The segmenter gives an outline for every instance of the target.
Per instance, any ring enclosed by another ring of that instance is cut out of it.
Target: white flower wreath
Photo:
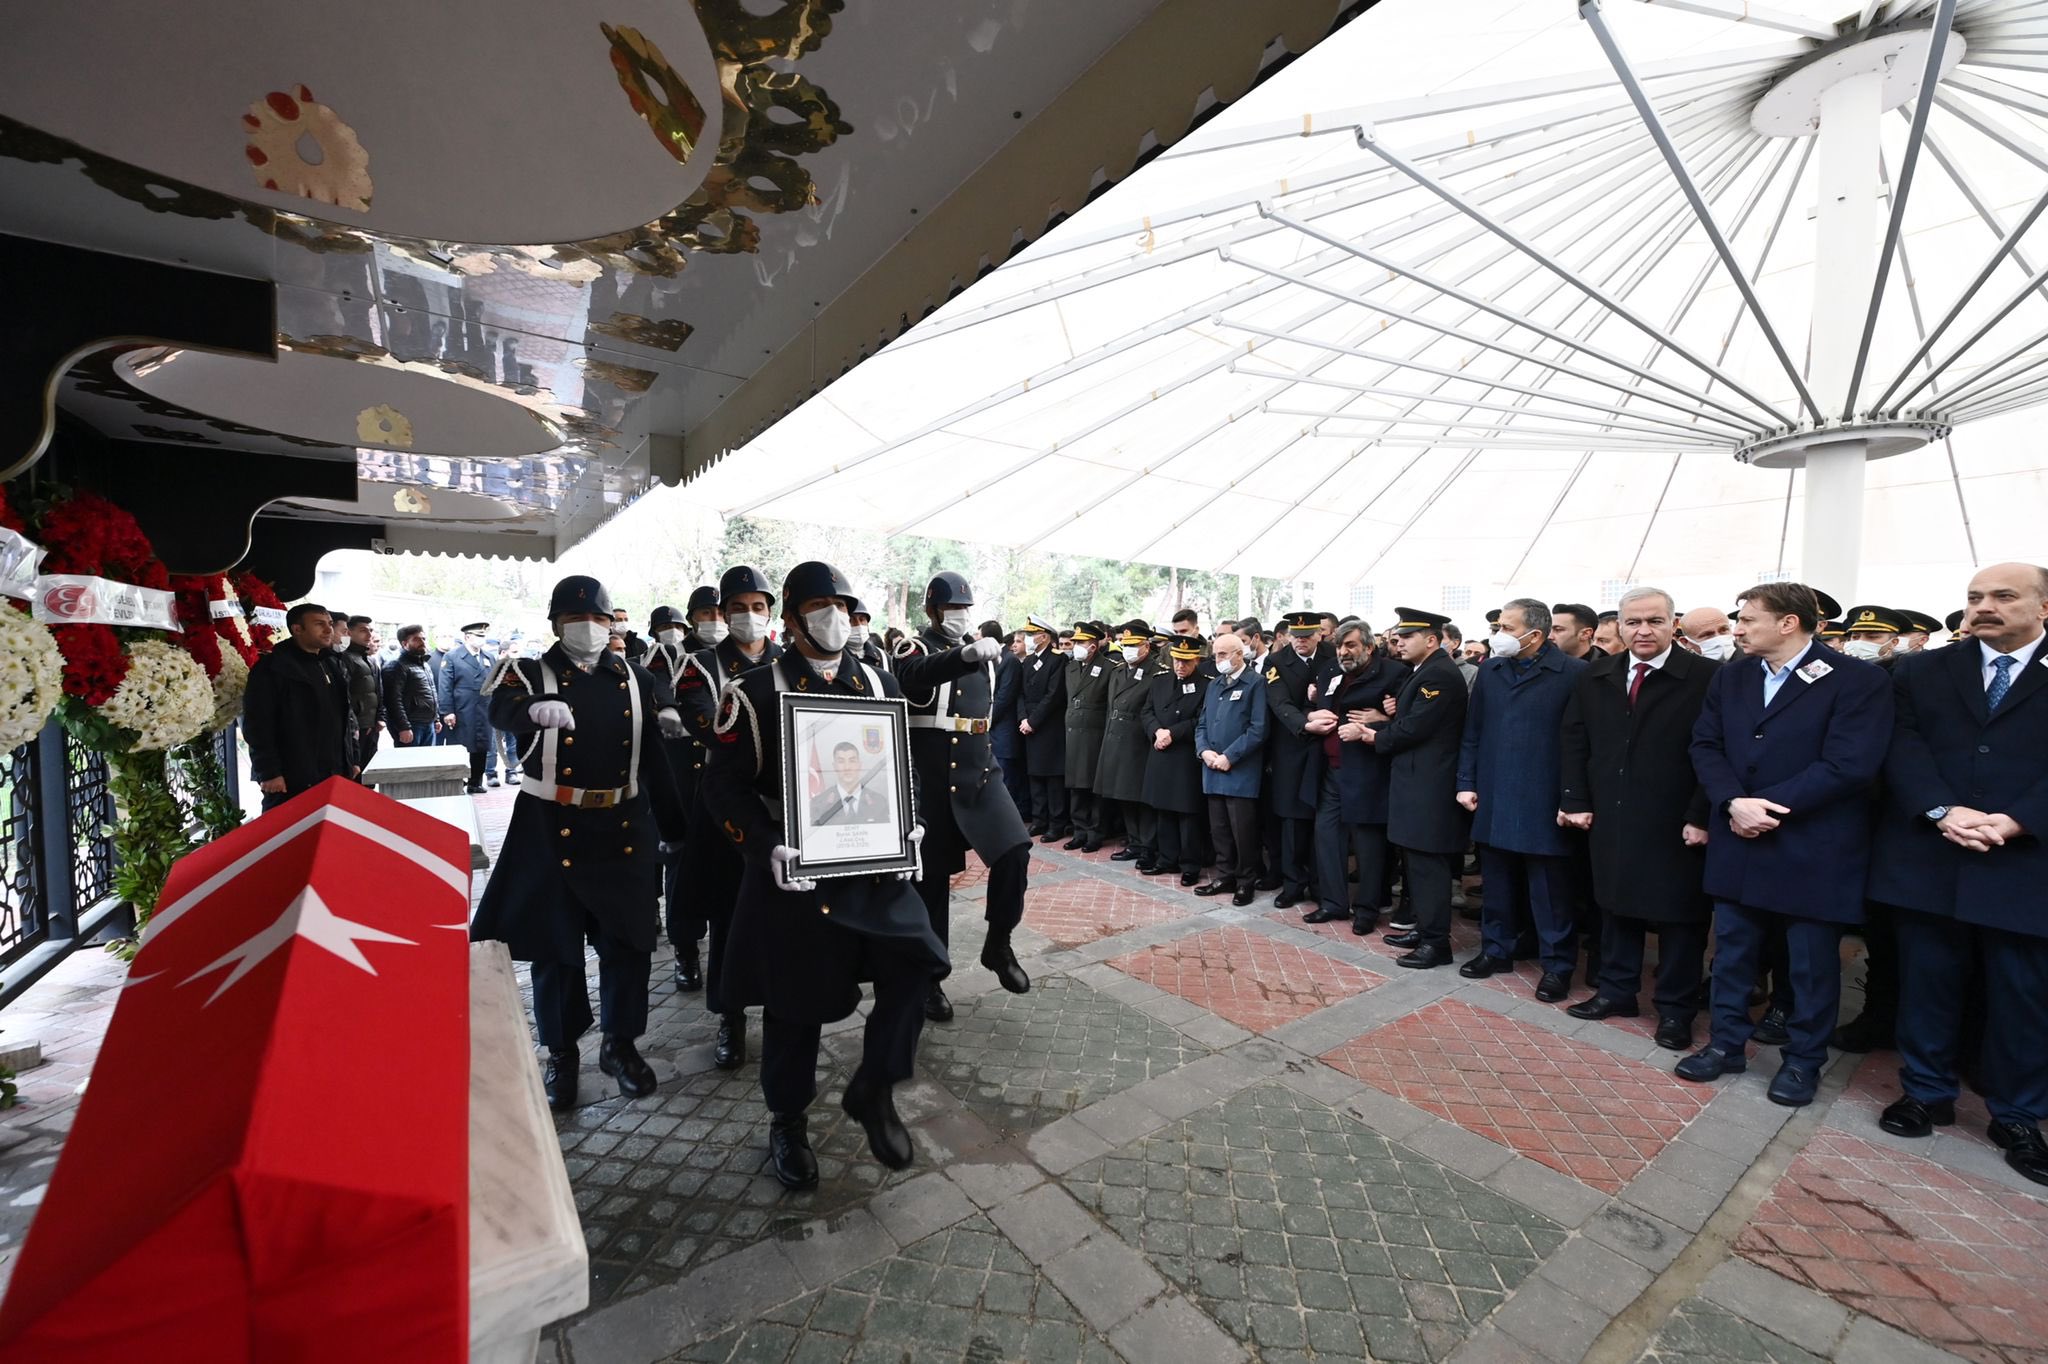
[[[213,712],[207,727],[208,732],[217,732],[224,729],[241,715],[249,672],[248,667],[233,647],[223,647],[221,651],[222,666],[212,682]]]
[[[22,612],[0,604],[0,753],[9,752],[36,737],[62,700],[62,656],[49,629]]]
[[[99,709],[109,723],[138,734],[133,750],[166,750],[199,735],[211,721],[215,710],[214,690],[201,665],[183,650],[164,642],[152,640],[129,645],[129,673],[114,694]]]

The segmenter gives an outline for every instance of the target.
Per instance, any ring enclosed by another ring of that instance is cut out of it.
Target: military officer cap
[[[1957,636],[1961,634],[1965,612],[1959,609],[1947,615],[1944,621],[1945,626],[1952,636]]]
[[[1501,614],[1501,608],[1495,608],[1485,612],[1485,619],[1489,625],[1493,625],[1497,623]]]
[[[1077,642],[1091,642],[1103,638],[1103,632],[1099,626],[1092,622],[1082,621],[1075,624],[1071,637]]]
[[[692,614],[700,610],[720,608],[721,603],[717,588],[707,585],[694,588],[688,600],[687,610]]]
[[[1038,614],[1034,613],[1027,616],[1027,630],[1031,632],[1040,632],[1050,635],[1057,636],[1060,629]]]
[[[1839,620],[1844,614],[1841,605],[1830,595],[1809,585],[1809,588],[1814,594],[1818,608],[1818,617],[1823,620]]]
[[[1155,629],[1150,632],[1150,641],[1155,648],[1162,648],[1170,645],[1177,636],[1167,631]]]
[[[1141,619],[1135,619],[1122,626],[1118,633],[1119,639],[1120,645],[1133,646],[1148,642],[1154,636],[1150,626]]]
[[[1817,632],[1818,636],[1825,639],[1839,638],[1845,635],[1847,631],[1843,621],[1830,619],[1820,622]]]
[[[1203,657],[1207,642],[1200,636],[1176,636],[1172,637],[1169,648],[1170,658],[1183,661],[1196,661]]]
[[[974,602],[973,593],[964,575],[953,571],[942,571],[932,578],[927,587],[924,600],[925,606],[936,609],[973,606]]]
[[[485,633],[489,627],[488,622],[479,621],[461,626],[461,632],[466,634],[471,633]]]
[[[1444,627],[1450,624],[1450,616],[1409,607],[1396,607],[1396,621],[1389,627],[1394,633],[1403,634],[1422,632],[1442,633]]]
[[[552,621],[566,615],[599,614],[611,616],[612,608],[607,591],[596,578],[585,575],[571,575],[559,581],[553,590],[548,609],[548,618]]]
[[[1895,612],[1906,620],[1906,632],[1923,633],[1931,634],[1941,627],[1933,617],[1926,613],[1907,609],[1901,609]]]
[[[1288,613],[1282,617],[1282,622],[1291,633],[1306,635],[1322,629],[1321,613],[1303,610]]]
[[[764,575],[752,567],[743,565],[730,568],[721,576],[718,590],[720,606],[745,593],[757,592],[768,596],[771,608],[776,600],[774,591]]]
[[[650,615],[649,630],[658,630],[665,627],[684,627],[688,624],[685,615],[672,606],[663,605],[655,608]]]
[[[1903,614],[1881,606],[1864,605],[1851,608],[1842,621],[1844,630],[1849,634],[1870,633],[1893,635],[1906,633],[1910,627],[1908,619]]]

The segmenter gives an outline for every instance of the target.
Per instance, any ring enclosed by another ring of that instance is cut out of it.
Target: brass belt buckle
[[[581,804],[586,808],[602,809],[609,808],[616,804],[618,794],[613,790],[589,790],[584,792]]]

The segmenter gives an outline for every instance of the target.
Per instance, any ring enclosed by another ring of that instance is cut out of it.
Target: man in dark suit
[[[1690,1048],[1712,905],[1702,888],[1708,807],[1688,750],[1717,663],[1675,646],[1677,617],[1670,595],[1655,588],[1635,588],[1623,596],[1616,614],[1622,652],[1593,662],[1576,679],[1562,727],[1562,776],[1558,823],[1588,832],[1594,898],[1604,916],[1600,973],[1592,996],[1567,1011],[1585,1020],[1636,1015],[1646,933],[1657,933],[1658,961],[1654,993],[1658,1045],[1679,1052]]]
[[[1065,840],[1072,834],[1065,778],[1067,692],[1065,682],[1065,660],[1051,649],[1058,629],[1040,616],[1027,616],[1025,653],[1021,661],[1020,732],[1024,740],[1025,759],[1031,787],[1030,833],[1046,843]]]
[[[996,640],[1002,647],[997,661],[991,719],[991,747],[1016,810],[1028,820],[1031,803],[1031,789],[1024,751],[1024,742],[1019,730],[1022,681],[1021,644],[1013,648],[1009,641],[1022,639],[1018,634],[1006,635],[997,621],[983,622],[980,631],[983,637]]]
[[[1317,654],[1323,628],[1320,614],[1297,610],[1282,617],[1283,642],[1266,656],[1264,671],[1270,724],[1266,741],[1268,777],[1263,805],[1278,834],[1268,845],[1277,853],[1277,862],[1268,864],[1268,875],[1277,874],[1280,881],[1274,907],[1287,909],[1305,899],[1316,872],[1311,865],[1311,848],[1317,814],[1316,787],[1307,769],[1322,749],[1322,736],[1305,728],[1319,669]]]
[[[832,755],[835,783],[812,799],[810,813],[812,825],[861,825],[886,823],[889,817],[886,800],[863,783],[859,750],[852,742],[842,741],[834,745]]]
[[[1870,842],[1870,796],[1893,729],[1893,702],[1886,674],[1873,664],[1831,650],[1814,637],[1820,618],[1816,593],[1801,583],[1758,584],[1738,597],[1737,637],[1746,657],[1715,673],[1690,745],[1694,766],[1712,810],[1704,888],[1716,903],[1711,1042],[1675,1067],[1680,1078],[1703,1083],[1746,1068],[1745,1048],[1753,1032],[1748,1003],[1774,931],[1784,933],[1791,999],[1780,1067],[1767,1092],[1773,1101],[1793,1108],[1812,1102],[1840,1007],[1839,941],[1844,926],[1861,921]]]
[[[1896,721],[1885,769],[1888,786],[1868,888],[1873,899],[1896,907],[1901,973],[1897,1034],[1903,1095],[1880,1118],[1885,1131],[1914,1138],[1953,1121],[1965,1007],[1980,970],[1989,1023],[1983,1042],[1980,1080],[1991,1118],[1988,1134],[2016,1172],[2048,1184],[2048,1150],[2038,1126],[2048,1107],[2048,921],[2041,909],[2048,880],[2048,741],[2048,569],[2012,562],[1982,569],[1969,584],[1965,619],[1974,638],[1930,653],[1910,655],[1893,671]]]
[[[1303,919],[1314,924],[1350,917],[1352,933],[1363,937],[1374,929],[1386,883],[1390,759],[1364,739],[1368,726],[1388,719],[1381,707],[1384,697],[1398,690],[1408,673],[1406,666],[1375,648],[1376,638],[1367,623],[1356,619],[1340,622],[1335,632],[1336,663],[1320,675],[1304,726],[1318,745],[1304,774],[1304,788],[1316,795],[1315,843],[1317,905]],[[1354,890],[1347,876],[1346,863],[1354,858],[1358,871]]]
[[[1458,758],[1468,699],[1465,681],[1441,643],[1448,616],[1402,606],[1392,632],[1403,659],[1413,669],[1396,694],[1383,700],[1381,709],[1390,719],[1368,725],[1364,740],[1390,760],[1389,841],[1403,851],[1405,888],[1416,919],[1415,928],[1390,934],[1384,941],[1408,949],[1396,962],[1403,967],[1428,970],[1452,961],[1449,937],[1453,870],[1470,841],[1469,815],[1456,801]]]
[[[1201,820],[1206,808],[1202,787],[1203,768],[1193,739],[1212,679],[1200,672],[1205,642],[1201,637],[1175,634],[1168,649],[1169,668],[1149,679],[1147,696],[1140,710],[1140,722],[1151,741],[1143,778],[1143,801],[1156,812],[1156,856],[1150,864],[1140,863],[1138,870],[1148,875],[1180,870],[1180,883],[1186,888],[1198,884],[1202,862]]]

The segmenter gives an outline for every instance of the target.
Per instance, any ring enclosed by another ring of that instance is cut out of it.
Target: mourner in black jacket
[[[1265,744],[1267,775],[1264,803],[1278,825],[1278,873],[1281,883],[1274,905],[1286,909],[1306,898],[1309,885],[1316,878],[1310,851],[1317,813],[1314,788],[1307,773],[1315,754],[1321,750],[1321,736],[1306,730],[1310,692],[1316,682],[1322,619],[1318,613],[1300,610],[1282,617],[1283,639],[1264,657],[1268,720]]]
[[[910,706],[910,744],[919,786],[919,813],[926,832],[919,892],[938,940],[949,945],[950,877],[964,869],[967,850],[972,849],[990,871],[984,910],[987,932],[980,959],[1008,991],[1025,993],[1030,981],[1015,958],[1010,937],[1023,916],[1031,839],[996,766],[989,738],[994,673],[1002,645],[969,630],[973,593],[964,576],[948,570],[931,579],[923,599],[928,628],[903,643],[895,660],[897,681]],[[937,979],[930,983],[925,1005],[927,1019],[950,1022],[954,1010]]]
[[[1659,1045],[1674,1050],[1690,1049],[1713,907],[1702,885],[1709,808],[1689,755],[1692,735],[1717,663],[1675,645],[1677,611],[1668,593],[1639,587],[1622,598],[1616,616],[1624,651],[1595,660],[1575,678],[1563,718],[1559,823],[1588,832],[1594,898],[1603,915],[1599,975],[1591,996],[1567,1011],[1587,1019],[1637,1015],[1646,932],[1658,934],[1658,962],[1653,993]]]
[[[1193,738],[1212,679],[1200,673],[1205,641],[1198,636],[1175,636],[1168,650],[1171,669],[1152,677],[1139,717],[1146,732],[1152,736],[1143,785],[1143,801],[1157,812],[1157,855],[1151,863],[1140,862],[1137,869],[1145,874],[1163,874],[1179,867],[1181,884],[1192,888],[1201,878],[1202,848],[1200,831],[1208,810],[1201,780],[1204,769]]]
[[[1002,770],[1006,786],[1020,815],[1029,821],[1031,809],[1031,784],[1025,756],[1024,739],[1020,732],[1023,668],[1020,654],[1008,645],[1006,636],[997,622],[983,622],[981,630],[984,637],[996,639],[1003,649],[998,659],[991,721],[992,750]]]
[[[406,625],[398,631],[399,653],[383,667],[382,687],[385,725],[399,747],[432,746],[435,728],[439,722],[436,681],[422,625]]]
[[[1141,715],[1154,677],[1165,671],[1163,661],[1154,659],[1152,631],[1142,619],[1125,623],[1116,639],[1120,661],[1111,674],[1103,741],[1097,775],[1097,792],[1102,801],[1115,804],[1121,811],[1126,833],[1126,846],[1111,856],[1114,861],[1154,862],[1157,855],[1157,815],[1143,800],[1144,773],[1153,735],[1145,726]]]
[[[333,776],[354,777],[360,769],[355,757],[355,725],[344,664],[331,647],[334,626],[325,607],[303,602],[287,612],[288,636],[250,670],[241,725],[250,753],[251,774],[263,792],[263,808],[269,810]]]
[[[1366,739],[1366,730],[1389,719],[1381,708],[1386,696],[1397,693],[1409,674],[1407,666],[1376,648],[1376,637],[1365,622],[1355,619],[1341,622],[1336,629],[1335,664],[1322,673],[1303,726],[1318,744],[1303,775],[1303,790],[1316,794],[1316,905],[1303,919],[1316,924],[1349,917],[1353,934],[1368,935],[1376,925],[1387,877],[1390,757]],[[1356,860],[1356,887],[1347,880],[1347,859]]]
[[[599,959],[599,1066],[629,1098],[651,1093],[657,1080],[635,1045],[646,1026],[651,955],[656,942],[662,865],[658,844],[680,837],[685,827],[660,741],[664,731],[681,732],[668,687],[608,646],[611,613],[604,587],[580,574],[557,583],[548,607],[559,641],[538,659],[505,659],[485,685],[491,725],[518,737],[524,776],[499,856],[471,926],[472,938],[505,941],[515,959],[531,962],[536,1031],[548,1054],[543,1078],[551,1106],[559,1112],[575,1106],[580,1059],[577,1043],[592,1021],[584,968],[586,940]]]
[[[1458,763],[1469,693],[1453,659],[1441,647],[1447,616],[1400,606],[1392,635],[1412,671],[1394,695],[1389,722],[1369,726],[1369,743],[1390,760],[1389,842],[1403,851],[1405,889],[1417,919],[1415,928],[1388,936],[1389,944],[1409,948],[1396,964],[1422,970],[1450,963],[1450,897],[1454,865],[1463,855],[1470,838],[1470,816],[1456,801]]]
[[[351,616],[346,624],[351,643],[340,655],[350,684],[351,708],[356,736],[355,765],[359,770],[369,764],[379,745],[382,704],[381,673],[369,647],[373,622],[366,616]],[[338,632],[343,624],[337,619],[335,626]]]
[[[1067,738],[1065,716],[1067,704],[1065,659],[1051,649],[1057,630],[1042,617],[1030,616],[1025,630],[1026,654],[1021,663],[1020,727],[1032,792],[1030,833],[1048,843],[1066,839],[1073,833],[1065,781]]]
[[[703,802],[745,864],[722,985],[734,1004],[764,1007],[760,1085],[771,1116],[769,1150],[772,1170],[787,1188],[815,1186],[819,1169],[809,1143],[805,1112],[816,1095],[816,1067],[822,1026],[850,1016],[860,1002],[863,980],[875,986],[861,1059],[847,1086],[842,1107],[863,1126],[876,1159],[893,1169],[909,1165],[914,1150],[892,1100],[892,1086],[912,1075],[927,986],[949,970],[948,958],[912,885],[895,873],[842,876],[821,884],[792,876],[793,849],[782,811],[780,693],[790,691],[871,699],[901,697],[895,677],[860,663],[845,650],[852,590],[835,568],[813,560],[793,567],[782,586],[783,622],[793,647],[772,663],[745,673],[727,690],[701,789]]]

